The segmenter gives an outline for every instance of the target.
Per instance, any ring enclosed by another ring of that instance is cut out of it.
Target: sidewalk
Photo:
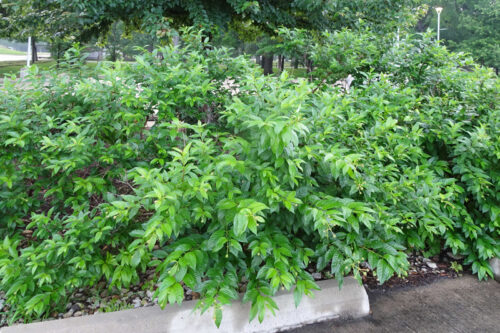
[[[288,331],[288,333],[300,333],[313,332],[317,333],[374,332],[500,332],[500,283],[490,280],[486,282],[479,282],[475,276],[467,275],[456,279],[443,279],[424,286],[373,292],[369,294],[372,315],[363,319],[340,322],[331,321],[307,326],[301,328]]]

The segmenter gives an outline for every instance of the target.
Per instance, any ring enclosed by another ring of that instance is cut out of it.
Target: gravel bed
[[[419,253],[413,253],[408,256],[408,260],[410,265],[407,276],[403,277],[394,276],[387,281],[382,285],[380,285],[371,271],[365,276],[363,276],[363,284],[368,291],[383,290],[398,287],[407,287],[416,286],[429,283],[440,278],[455,278],[462,275],[462,267],[463,257],[459,256],[455,256],[450,252],[444,252],[437,256],[426,258]]]

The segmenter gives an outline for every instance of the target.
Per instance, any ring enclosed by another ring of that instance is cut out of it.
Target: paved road
[[[12,55],[0,54],[0,62],[3,61],[19,61],[26,60],[26,55]]]
[[[14,55],[0,54],[0,62],[5,61],[26,61],[26,55]],[[50,57],[50,53],[38,53],[38,57],[43,59],[48,58]]]
[[[474,276],[465,276],[457,279],[442,279],[425,286],[369,293],[372,315],[364,319],[349,321],[333,321],[310,325],[289,331],[287,333],[304,333],[308,332],[323,333],[406,332],[482,332],[489,332],[500,333],[500,283],[492,280],[485,282],[479,282]]]

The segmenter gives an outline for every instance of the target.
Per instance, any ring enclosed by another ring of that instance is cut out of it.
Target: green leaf
[[[300,303],[304,293],[304,286],[302,281],[297,281],[297,283],[296,288],[295,288],[293,293],[295,306],[298,307]]]
[[[141,256],[142,258],[141,252],[138,250],[136,250],[131,259],[131,263],[133,267],[135,267],[139,265],[141,261]]]
[[[184,255],[184,259],[189,267],[193,269],[193,270],[196,269],[196,261],[197,263],[196,255],[192,252],[188,252]]]
[[[382,284],[392,277],[392,276],[394,272],[390,265],[384,260],[380,259],[377,264],[377,270],[376,270],[379,283]]]
[[[217,328],[219,328],[222,320],[222,311],[220,307],[216,307],[215,310],[214,317],[215,315],[215,324]]]
[[[246,231],[248,223],[248,219],[247,215],[244,215],[240,213],[239,213],[235,215],[233,222],[234,223],[233,228],[235,235],[238,236],[242,234]]]

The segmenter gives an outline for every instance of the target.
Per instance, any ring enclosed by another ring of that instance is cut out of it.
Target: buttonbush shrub
[[[491,71],[472,66],[463,56],[453,54],[423,38],[411,38],[379,54],[370,72],[357,73],[357,84],[347,93],[326,83],[320,90],[315,82],[289,80],[285,71],[280,77],[264,77],[248,59],[231,56],[227,49],[206,48],[199,34],[188,33],[181,47],[168,46],[138,57],[136,63],[103,63],[92,72],[81,72],[79,48],[70,49],[65,70],[39,73],[34,66],[26,82],[7,81],[0,93],[0,236],[0,289],[6,293],[10,320],[40,318],[62,308],[73,290],[105,281],[109,286],[126,287],[139,281],[139,273],[150,267],[156,268],[158,288],[155,293],[160,305],[183,302],[185,285],[202,295],[198,305],[202,312],[212,309],[217,326],[222,318],[221,306],[237,299],[242,283],[246,285],[243,300],[251,303],[250,320],[278,309],[272,297],[279,289],[294,290],[295,303],[318,288],[308,269],[328,270],[341,282],[349,273],[359,279],[371,267],[381,284],[395,274],[403,276],[408,268],[407,254],[412,248],[432,255],[446,248],[463,255],[481,279],[493,275],[487,259],[500,255],[500,138],[498,98],[499,81]]]

